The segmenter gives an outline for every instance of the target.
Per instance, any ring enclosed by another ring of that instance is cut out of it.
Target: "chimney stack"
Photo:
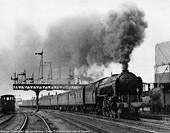
[[[127,72],[128,70],[128,63],[122,63],[122,70],[123,72]]]

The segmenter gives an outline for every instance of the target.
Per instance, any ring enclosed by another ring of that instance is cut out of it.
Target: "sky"
[[[21,91],[14,91],[12,86],[13,82],[11,78],[14,72],[22,72],[25,68],[27,71],[27,76],[30,77],[32,73],[32,70],[36,70],[35,74],[37,75],[39,64],[40,58],[34,55],[34,53],[39,52],[43,49],[45,56],[44,54],[46,60],[55,59],[57,54],[55,53],[55,49],[46,46],[44,43],[48,43],[49,33],[53,34],[53,28],[58,24],[62,22],[61,20],[69,18],[76,18],[76,16],[86,16],[84,17],[93,16],[106,16],[111,10],[118,11],[122,11],[126,4],[134,5],[144,12],[145,16],[144,18],[148,25],[145,32],[145,36],[144,40],[140,46],[134,49],[131,56],[131,60],[129,64],[129,70],[139,76],[141,76],[144,82],[154,82],[155,49],[155,45],[162,42],[170,41],[170,7],[170,0],[137,0],[83,0],[40,0],[0,0],[0,95],[7,94],[13,94],[17,97],[20,97],[24,99],[27,99],[35,96],[34,92],[28,91],[27,92]],[[107,70],[104,70],[104,76],[109,76],[111,72],[114,73],[120,73],[122,68],[120,64],[111,63]],[[93,23],[98,19],[94,17]],[[44,91],[43,94],[47,94],[49,92]],[[55,67],[59,64],[54,64]],[[49,71],[46,68],[45,71]]]

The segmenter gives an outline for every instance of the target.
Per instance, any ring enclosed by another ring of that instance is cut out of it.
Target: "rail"
[[[44,118],[37,114],[34,115],[38,116],[41,120],[42,118],[42,120],[45,124],[47,128],[49,133],[52,132],[49,125],[47,123]]]
[[[28,117],[24,112],[23,114],[25,118],[24,122],[19,130],[19,132],[25,131],[24,130],[26,127],[28,121]]]

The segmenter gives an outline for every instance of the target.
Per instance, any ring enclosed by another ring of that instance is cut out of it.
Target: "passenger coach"
[[[7,112],[14,112],[15,110],[15,99],[14,95],[2,95],[1,98],[1,106],[2,112],[6,113]]]

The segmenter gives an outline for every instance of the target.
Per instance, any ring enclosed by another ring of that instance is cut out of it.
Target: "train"
[[[141,97],[143,89],[142,87],[143,83],[142,78],[138,77],[127,69],[127,63],[123,68],[122,72],[119,74],[113,74],[109,77],[106,77],[81,87],[80,88],[75,90],[71,90],[66,92],[54,95],[49,95],[39,98],[39,108],[54,109],[73,111],[85,112],[90,113],[107,116],[109,117],[126,118],[132,118],[139,119],[139,110],[141,107],[142,101]],[[36,108],[36,99],[33,99],[29,100],[23,100],[22,105],[21,103],[20,107],[32,107]]]
[[[145,104],[146,107],[148,107],[151,114],[155,113],[160,114],[169,114],[170,112],[170,83],[148,83],[149,88],[147,92],[144,93],[146,93],[143,97],[148,99],[146,103]]]
[[[13,95],[2,95],[0,98],[0,103],[1,111],[4,113],[8,113],[13,112],[11,113],[15,112],[15,96]]]

